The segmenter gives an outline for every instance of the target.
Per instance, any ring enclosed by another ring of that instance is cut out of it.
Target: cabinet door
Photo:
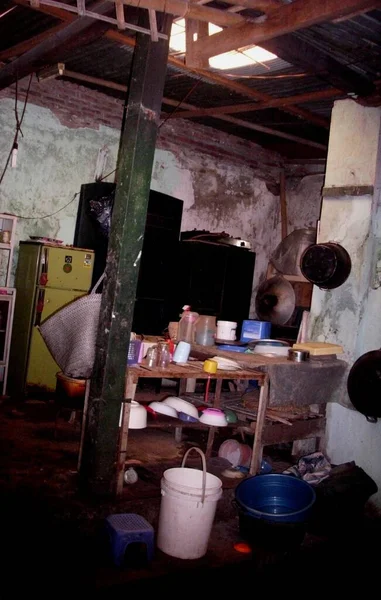
[[[221,318],[225,320],[237,321],[240,327],[242,320],[249,318],[255,260],[255,253],[235,247],[229,247],[226,260],[226,269],[222,305]]]
[[[179,291],[179,309],[185,304],[190,304],[193,310],[202,314],[221,316],[223,293],[225,277],[227,248],[212,244],[208,244],[189,241],[183,241],[181,244],[180,260],[178,265]]]

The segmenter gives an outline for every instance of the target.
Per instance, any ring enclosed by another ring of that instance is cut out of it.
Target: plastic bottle
[[[180,319],[177,337],[178,341],[184,341],[190,343],[194,343],[194,336],[195,324],[199,316],[199,314],[190,310],[191,307],[188,305],[183,306],[183,312]]]

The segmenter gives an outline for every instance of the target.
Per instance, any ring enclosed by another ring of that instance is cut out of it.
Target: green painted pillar
[[[127,355],[133,315],[140,260],[144,235],[155,147],[167,66],[169,39],[152,42],[148,34],[137,34],[129,86],[127,112],[119,150],[116,193],[110,234],[108,255],[97,342],[96,362],[90,391],[88,417],[84,443],[80,478],[93,493],[106,495],[114,493],[118,442],[119,419],[121,406],[124,395]],[[158,15],[158,29],[169,36],[172,22],[172,15]]]

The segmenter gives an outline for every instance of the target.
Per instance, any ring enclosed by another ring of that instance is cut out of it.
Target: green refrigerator
[[[91,285],[94,260],[94,251],[55,244],[46,244],[42,242],[20,242],[18,261],[15,279],[15,287],[17,291],[10,357],[9,372],[9,393],[13,396],[19,396],[34,390],[38,393],[55,391],[56,373],[60,371],[41,336],[38,327],[47,317],[75,299],[88,293]]]

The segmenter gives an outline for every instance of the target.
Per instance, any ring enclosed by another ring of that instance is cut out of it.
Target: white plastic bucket
[[[160,550],[171,556],[183,559],[194,559],[202,557],[206,553],[210,534],[215,514],[217,503],[222,494],[222,482],[218,477],[206,472],[206,464],[205,457],[202,451],[194,447],[187,451],[184,457],[181,468],[173,468],[165,471],[161,481],[161,492],[162,496],[160,510],[157,544]],[[203,464],[203,471],[183,467],[190,450],[196,450],[201,456]]]
[[[221,340],[234,341],[236,337],[237,322],[223,321],[217,321],[217,333],[216,335],[217,339]]]

